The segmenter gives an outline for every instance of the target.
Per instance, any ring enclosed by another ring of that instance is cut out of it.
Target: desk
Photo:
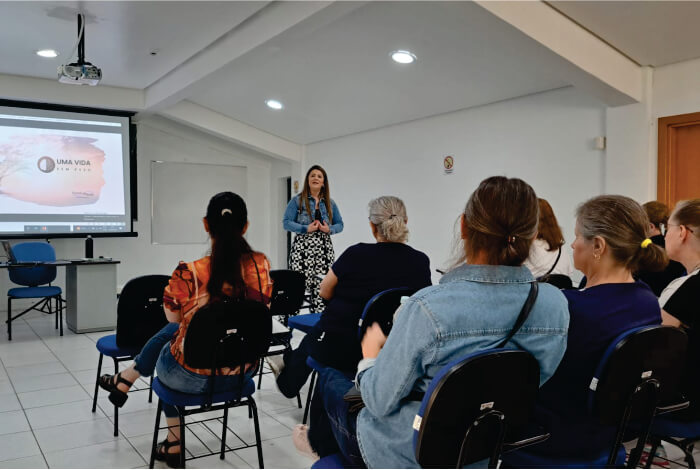
[[[116,265],[121,262],[115,260],[98,258],[89,260],[58,260],[44,263],[38,262],[0,263],[0,268],[31,267],[43,265],[66,266],[66,287],[65,291],[66,301],[66,324],[68,328],[77,333],[83,333],[96,331],[115,330],[117,321],[116,304],[117,281],[116,276]]]

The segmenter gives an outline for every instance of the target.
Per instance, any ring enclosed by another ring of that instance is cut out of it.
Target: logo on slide
[[[37,162],[37,166],[39,170],[45,173],[49,173],[55,170],[56,164],[53,158],[46,156],[42,156]]]

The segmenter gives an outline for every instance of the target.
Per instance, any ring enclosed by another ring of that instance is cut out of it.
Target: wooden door
[[[694,113],[660,118],[658,127],[659,131],[658,146],[658,166],[657,199],[665,203],[672,209],[677,201],[700,197],[700,112]]]

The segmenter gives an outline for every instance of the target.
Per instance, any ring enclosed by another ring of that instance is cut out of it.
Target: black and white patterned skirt
[[[291,250],[289,263],[292,270],[304,273],[306,277],[306,286],[307,290],[311,295],[311,301],[313,312],[322,312],[324,307],[324,302],[319,293],[320,283],[321,281],[318,276],[325,276],[335,259],[333,247],[330,234],[318,231],[312,233],[297,234],[294,239]]]

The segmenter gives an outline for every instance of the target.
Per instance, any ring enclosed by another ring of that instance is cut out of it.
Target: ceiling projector
[[[60,83],[96,86],[102,78],[102,72],[100,68],[88,63],[82,64],[76,63],[72,63],[67,65],[62,65],[58,67],[58,79]]]
[[[59,66],[57,72],[59,82],[67,84],[85,85],[94,86],[98,84],[102,78],[102,72],[100,68],[90,63],[85,61],[85,33],[84,16],[78,13],[78,40],[68,57],[71,57],[77,46],[78,52],[78,61],[73,63]]]

